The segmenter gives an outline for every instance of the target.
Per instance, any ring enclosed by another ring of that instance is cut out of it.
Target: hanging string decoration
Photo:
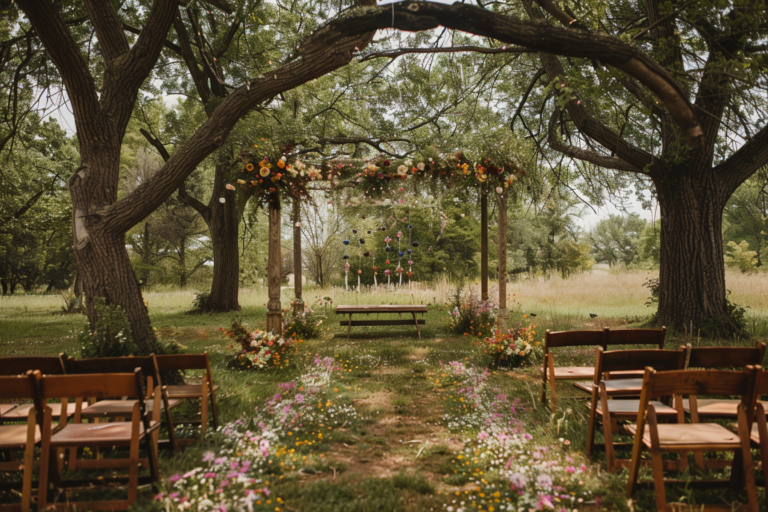
[[[399,286],[402,286],[402,274],[403,270],[402,265],[401,266],[403,254],[401,246],[402,232],[398,231],[396,235],[398,243],[398,264],[396,270],[399,275]]]
[[[385,249],[387,259],[386,259],[385,265],[390,265],[390,254],[391,248],[389,244],[392,240],[390,236],[386,236],[384,240],[386,244]],[[391,278],[390,274],[391,274],[389,269],[385,269],[385,274],[387,277],[387,287],[389,288],[390,284],[391,284],[390,280]],[[382,230],[386,228],[383,225]]]
[[[346,252],[346,247],[345,249],[345,254],[343,255],[343,259],[345,262],[345,288],[348,292],[349,288],[348,283],[348,278],[350,265],[348,259],[349,261],[349,256]],[[349,241],[350,240],[346,239],[342,242],[345,246],[349,246]]]

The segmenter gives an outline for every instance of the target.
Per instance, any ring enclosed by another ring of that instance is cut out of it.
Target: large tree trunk
[[[127,319],[130,323],[133,337],[142,354],[160,353],[143,298],[125,246],[124,235],[102,232],[92,232],[87,244],[75,252],[79,270],[83,275],[83,284],[85,295],[85,304],[89,320],[93,324],[97,317],[94,301],[98,298],[103,298],[108,306],[120,305]]]
[[[720,198],[711,181],[711,172],[675,173],[676,179],[657,187],[661,212],[661,239],[658,323],[696,335],[704,324],[713,321],[727,327],[726,298],[722,225],[722,216],[726,199]]]
[[[209,206],[211,214],[211,219],[209,225],[213,250],[214,267],[213,278],[207,309],[216,312],[239,311],[240,307],[238,299],[239,285],[239,261],[237,209],[235,192],[225,188],[225,163],[218,163],[212,201]]]

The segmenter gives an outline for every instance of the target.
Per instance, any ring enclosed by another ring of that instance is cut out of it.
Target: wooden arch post
[[[487,193],[485,189],[482,189],[480,198],[481,212],[481,300],[485,301],[488,300],[488,216],[488,208]]]
[[[302,313],[304,309],[304,302],[302,296],[303,289],[302,258],[301,227],[301,219],[300,200],[297,198],[293,198],[293,241],[294,259],[293,264],[294,286],[295,297],[293,307],[295,313]]]
[[[505,333],[508,329],[509,314],[506,303],[507,265],[507,209],[506,190],[503,193],[498,195],[498,203],[499,207],[498,218],[498,236],[499,240],[498,253],[499,304],[498,319],[498,325],[499,333]]]
[[[280,299],[281,273],[281,227],[280,200],[278,194],[273,194],[270,199],[268,208],[269,224],[268,266],[268,292],[269,300],[267,305],[268,309],[266,317],[266,328],[267,332],[273,332],[278,335],[282,335],[282,311]]]

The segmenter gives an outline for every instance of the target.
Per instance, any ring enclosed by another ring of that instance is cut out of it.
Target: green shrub
[[[188,312],[191,314],[199,314],[206,313],[208,309],[208,304],[210,296],[210,292],[196,292],[192,304],[192,309]]]
[[[726,267],[740,270],[743,273],[751,273],[756,271],[756,267],[757,261],[756,257],[757,251],[750,251],[748,242],[743,241],[738,244],[733,241],[729,241],[726,247],[725,262]]]
[[[95,310],[97,319],[94,326],[88,321],[78,338],[81,348],[81,358],[115,357],[135,355],[140,353],[138,346],[134,343],[130,324],[126,318],[120,306],[107,306],[103,299],[96,299]]]

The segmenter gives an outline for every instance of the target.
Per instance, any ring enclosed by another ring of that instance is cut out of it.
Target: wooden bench
[[[348,339],[349,339],[352,326],[386,326],[409,325],[415,325],[420,340],[421,338],[419,325],[425,325],[425,319],[417,319],[416,315],[419,313],[423,314],[427,312],[427,305],[337,305],[335,314],[348,315],[348,321],[341,321],[340,326],[348,325]],[[378,314],[380,313],[387,313],[408,314],[412,315],[412,319],[407,320],[399,319],[352,320],[353,314]]]

